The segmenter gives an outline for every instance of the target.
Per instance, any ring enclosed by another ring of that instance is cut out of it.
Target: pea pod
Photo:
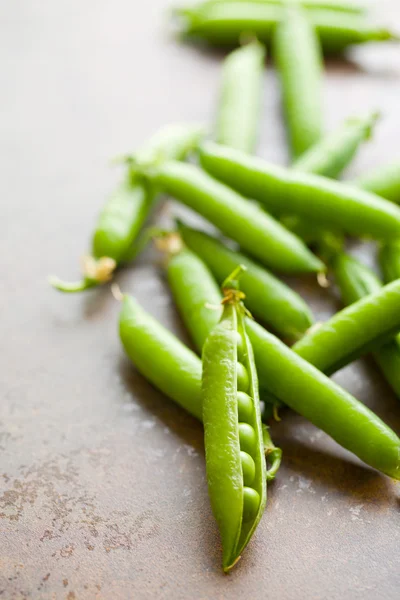
[[[382,287],[382,283],[372,271],[354,258],[344,253],[341,253],[336,256],[331,265],[335,280],[340,290],[343,301],[347,304],[351,304],[371,294],[378,292]],[[372,355],[379,368],[390,385],[398,397],[400,397],[400,337],[398,336],[386,344],[373,351]]]
[[[203,350],[202,400],[207,475],[209,494],[213,511],[221,533],[223,552],[223,569],[228,572],[237,562],[259,523],[266,504],[266,474],[257,377],[251,345],[247,336],[244,321],[244,310],[236,279],[236,272],[223,284],[224,308],[220,323],[213,329],[206,341]],[[239,400],[243,396],[248,404],[248,412],[244,415],[239,414]]]
[[[331,374],[348,364],[360,356],[386,343],[400,330],[400,279],[381,288],[374,293],[349,306],[318,327],[310,331],[298,342],[293,346],[293,350],[303,358],[327,374]]]
[[[381,248],[379,254],[379,260],[380,264],[383,274],[385,282],[389,282],[394,281],[400,278],[400,241],[395,241],[387,244],[384,244]]]
[[[119,320],[119,332],[121,341],[127,355],[142,375],[158,389],[197,419],[202,420],[201,380],[202,374],[202,367],[201,360],[177,338],[142,308],[134,298],[124,295]],[[273,479],[278,471],[281,457],[281,450],[275,447],[268,433],[264,431],[264,451],[270,466],[266,474],[267,480]],[[245,415],[247,408],[247,402],[243,398],[239,405],[240,411]],[[270,407],[264,403],[263,410],[267,421],[271,416]],[[216,318],[218,322],[221,311]],[[193,263],[196,269],[199,264]],[[221,301],[220,294],[217,302]]]
[[[222,1],[220,2],[208,2],[176,11],[181,18],[181,33],[187,38],[199,38],[211,44],[221,46],[233,46],[238,44],[244,32],[248,32],[264,43],[269,44],[277,23],[281,21],[283,12],[282,7],[260,2],[236,2]],[[337,11],[316,9],[309,12],[309,17],[319,36],[324,52],[333,53],[341,52],[351,45],[379,41],[398,40],[398,36],[388,29],[375,26],[356,14],[347,14]]]
[[[393,239],[400,236],[400,208],[388,201],[356,187],[319,176],[273,165],[263,160],[211,142],[202,145],[201,154],[201,164],[210,174],[245,196],[259,200],[266,208],[274,213],[283,213],[297,215],[306,219],[310,218],[321,225],[356,236],[367,236],[379,239]]]
[[[83,279],[75,283],[67,283],[55,277],[50,277],[50,283],[57,289],[64,292],[77,292],[92,288],[110,280],[116,267],[130,259],[133,245],[154,203],[154,188],[139,180],[130,171],[123,182],[111,196],[101,212],[96,225],[92,240],[91,256],[85,257],[83,264]],[[171,159],[182,160],[198,143],[204,131],[198,126],[178,125],[169,125],[158,132],[148,143],[144,148],[135,155],[134,161],[147,164],[156,161]]]
[[[179,230],[186,245],[204,261],[219,283],[222,284],[228,273],[232,271],[241,264],[247,267],[241,278],[241,288],[246,295],[246,305],[253,315],[270,326],[278,333],[291,339],[300,337],[313,323],[312,313],[302,298],[289,287],[259,265],[241,253],[230,249],[215,238],[205,233],[181,224]]]
[[[324,431],[341,445],[375,468],[400,480],[400,440],[375,414],[308,362],[251,319],[246,319],[246,330],[250,338],[254,352],[260,387],[264,398],[267,391],[271,403],[282,403],[287,405]],[[199,322],[204,312],[195,312],[196,307],[203,306],[207,303],[207,294],[210,288],[211,273],[200,269],[195,292],[187,293],[187,287],[174,286],[174,296],[182,314],[193,315],[190,331],[193,336],[193,330],[200,327]],[[183,279],[189,266],[187,262],[181,263]],[[246,414],[246,403],[240,406],[240,414]],[[211,331],[215,323],[208,322]],[[198,263],[192,263],[194,269]]]
[[[219,106],[217,117],[215,137],[218,142],[237,148],[246,152],[254,152],[258,131],[258,123],[260,111],[262,84],[266,52],[265,47],[256,40],[243,47],[235,50],[224,60]]]
[[[354,157],[361,143],[366,140],[370,139],[374,127],[379,117],[379,113],[375,112],[363,118],[351,118],[347,120],[336,130],[326,135],[316,144],[295,161],[291,168],[299,171],[321,175],[332,178],[337,178]]]
[[[293,157],[298,157],[319,141],[322,135],[322,52],[317,34],[306,12],[302,10],[300,6],[293,3],[286,5],[283,18],[277,27],[273,39],[273,54],[281,85],[281,91],[284,111],[291,151]]]
[[[354,183],[363,189],[376,194],[386,199],[399,204],[400,202],[400,161],[398,160],[386,165],[380,166],[375,169],[371,170],[368,174],[356,179]]]
[[[197,212],[210,221],[224,233],[236,241],[249,253],[271,268],[288,273],[321,271],[326,267],[311,253],[301,240],[289,232],[280,224],[261,209],[195,166],[174,161],[169,161],[147,171],[149,182]]]
[[[268,383],[270,392],[291,408],[302,415],[333,438],[338,443],[352,452],[369,465],[396,479],[400,479],[400,441],[396,434],[371,411],[312,365],[291,350],[275,337],[253,321],[248,321],[246,327],[253,348],[258,371]]]

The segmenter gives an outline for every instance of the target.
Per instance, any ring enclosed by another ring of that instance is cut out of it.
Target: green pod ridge
[[[202,39],[213,45],[224,46],[237,46],[245,31],[250,33],[266,45],[270,42],[276,26],[282,20],[284,7],[261,2],[243,2],[221,1],[200,4],[191,9],[184,9],[179,11],[182,17],[181,24],[181,32],[185,37]],[[316,9],[309,12],[308,16],[319,36],[324,52],[329,53],[336,53],[341,52],[351,45],[377,41],[399,40],[398,36],[389,30],[370,23],[359,15],[323,9]]]
[[[201,380],[202,367],[200,359],[171,333],[144,311],[134,298],[124,295],[119,321],[119,330],[120,338],[126,353],[142,375],[161,391],[198,419],[202,421]]]
[[[310,218],[321,225],[339,232],[357,236],[388,240],[397,239],[400,235],[400,208],[387,200],[354,186],[316,175],[276,166],[261,159],[224,146],[218,145],[212,142],[202,144],[200,157],[203,168],[212,175],[244,196],[256,199],[275,214],[292,214],[306,219]]]
[[[369,409],[308,362],[295,353],[274,336],[253,321],[248,321],[246,327],[254,352],[258,371],[268,383],[270,392],[295,411],[302,415],[312,423],[324,431],[342,446],[355,454],[368,465],[396,479],[400,479],[400,441],[397,435],[378,417]]]
[[[257,41],[253,41],[245,46],[234,50],[225,60],[223,65],[221,89],[215,129],[215,137],[218,142],[237,148],[246,152],[254,152],[258,131],[258,126],[260,111],[262,85],[266,53],[265,47]]]
[[[64,292],[78,292],[95,287],[110,280],[116,267],[121,264],[131,259],[134,254],[134,244],[155,202],[155,192],[152,186],[139,180],[131,170],[122,183],[110,196],[99,215],[92,239],[91,257],[87,258],[84,264],[83,279],[79,282],[71,284],[54,277],[50,278],[50,283],[57,289]],[[182,160],[197,146],[204,134],[204,130],[197,125],[185,125],[177,124],[164,127],[138,152],[129,160],[135,162],[149,164],[169,159]]]
[[[345,304],[350,304],[356,302],[364,297],[374,293],[382,288],[382,283],[375,274],[367,267],[354,258],[342,252],[336,257],[331,266],[335,281],[341,292],[342,297]],[[371,353],[380,370],[391,387],[398,397],[400,397],[400,337],[398,336]]]
[[[318,37],[312,24],[309,20],[305,11],[298,5],[288,3],[284,11],[282,21],[277,25],[273,40],[273,54],[280,81],[283,106],[292,156],[297,158],[318,142],[322,135],[322,122],[323,118],[322,101],[322,53]]]
[[[232,271],[241,264],[247,267],[241,278],[241,288],[246,296],[246,306],[254,316],[264,322],[280,335],[294,339],[298,339],[312,324],[314,320],[311,311],[300,295],[259,265],[240,252],[234,252],[215,238],[201,231],[180,224],[179,230],[186,245],[203,260],[221,285],[228,273]]]
[[[354,182],[357,186],[393,202],[400,203],[400,161],[398,158],[397,160],[386,165],[380,166],[368,172],[368,174],[358,178]]]
[[[226,572],[234,566],[251,537],[263,513],[266,502],[266,472],[257,377],[251,346],[245,330],[242,309],[233,302],[227,302],[220,322],[212,331],[205,343],[203,351],[203,371],[202,390],[207,476],[211,505],[220,530],[223,549],[223,568]],[[249,423],[239,423],[238,410],[237,368],[238,363],[237,335],[238,331],[244,342],[244,355],[240,357],[248,374],[247,391],[253,403],[253,408]],[[254,478],[249,488],[242,461],[242,452],[247,453],[254,462],[255,470]],[[240,431],[245,432],[244,437],[240,435]]]
[[[315,272],[324,270],[324,264],[312,254],[301,240],[292,234],[255,204],[250,202],[197,167],[192,165],[171,161],[161,164],[146,174],[150,181],[180,202],[191,208],[210,221],[224,233],[236,241],[248,252],[273,269],[286,273]]]
[[[379,261],[385,282],[390,282],[400,278],[400,241],[395,241],[391,243],[385,244],[380,248],[379,255]]]
[[[345,121],[341,127],[327,135],[323,138],[295,161],[292,167],[296,170],[321,175],[332,178],[337,178],[354,157],[361,143],[370,139],[374,127],[379,117],[379,113],[375,112],[364,118],[352,118]]]
[[[332,374],[354,360],[389,341],[400,329],[400,279],[361,299],[339,312],[327,321],[308,333],[293,346],[293,350],[300,356],[325,373]]]

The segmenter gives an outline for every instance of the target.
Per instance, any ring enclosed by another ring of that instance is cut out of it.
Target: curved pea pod
[[[237,44],[247,31],[264,43],[269,43],[276,26],[281,21],[283,12],[282,7],[260,2],[222,2],[206,2],[197,6],[183,9],[176,12],[181,16],[181,31],[184,36],[202,39],[214,45],[231,46]],[[350,45],[378,41],[398,40],[398,36],[387,29],[375,26],[356,14],[347,14],[337,11],[316,9],[309,12],[309,17],[319,36],[325,52],[340,52],[344,50]]]
[[[210,221],[224,233],[236,241],[249,253],[271,268],[285,273],[314,272],[324,270],[324,264],[312,254],[301,240],[292,234],[255,204],[248,201],[195,166],[170,160],[147,172],[147,176],[151,183],[201,215]]]
[[[134,174],[129,173],[121,185],[115,190],[106,203],[99,216],[92,239],[91,255],[85,258],[83,264],[83,279],[75,283],[67,283],[55,277],[50,278],[51,285],[62,292],[77,292],[92,288],[110,280],[117,266],[131,259],[133,254],[133,246],[149,214],[154,203],[155,193],[152,187],[138,180]],[[147,164],[173,158],[181,161],[196,146],[205,132],[197,125],[179,125],[168,125],[155,135],[142,150],[137,153],[131,160],[136,163]]]
[[[217,284],[203,261],[187,248],[183,248],[178,252],[171,254],[167,264],[167,275],[169,284],[180,314],[200,354],[206,338],[219,321],[223,310],[220,306],[221,294]],[[202,293],[198,294],[199,282],[202,281]]]
[[[327,321],[309,332],[293,346],[293,351],[325,373],[332,374],[362,355],[385,344],[400,330],[400,281],[398,280],[381,288],[344,309]]]
[[[374,127],[379,117],[379,113],[375,112],[364,118],[351,118],[345,121],[340,128],[328,134],[295,161],[292,167],[296,170],[321,175],[332,178],[337,178],[354,157],[361,143],[370,139]]]
[[[372,170],[367,174],[355,180],[354,182],[357,186],[395,203],[400,203],[400,159],[386,165],[380,166]]]
[[[379,259],[380,265],[383,275],[385,282],[390,282],[400,278],[400,242],[398,241],[391,242],[393,243],[384,244],[381,248],[379,252]]]
[[[245,330],[243,316],[235,303],[227,302],[220,323],[215,327],[206,341],[203,350],[203,375],[202,384],[203,416],[208,487],[212,508],[220,530],[223,550],[223,568],[226,572],[234,566],[254,532],[262,516],[266,502],[266,472],[257,378],[251,346]],[[238,394],[245,393],[251,400],[251,410],[246,422],[240,422],[238,410]]]
[[[215,238],[205,233],[181,224],[179,230],[186,245],[204,261],[220,284],[225,280],[226,276],[242,263],[247,269],[241,276],[241,288],[246,296],[246,305],[253,315],[267,324],[281,335],[296,339],[306,331],[313,323],[313,316],[307,305],[298,294],[262,267],[241,253],[233,251]]]
[[[352,257],[342,252],[336,256],[331,265],[335,280],[341,292],[341,296],[346,304],[350,304],[356,302],[364,297],[377,292],[382,288],[382,283],[370,269]],[[379,368],[391,387],[398,397],[400,397],[400,337],[396,336],[395,338],[377,349],[373,350],[372,355]]]
[[[259,128],[262,83],[265,64],[266,50],[264,46],[257,41],[253,41],[245,46],[235,50],[225,59],[223,66],[221,90],[216,122],[215,133],[216,140],[220,143],[248,152],[254,151]]]
[[[285,8],[282,20],[277,26],[273,39],[273,54],[281,85],[281,91],[284,111],[291,151],[293,157],[298,157],[319,141],[322,135],[322,121],[323,117],[322,98],[322,53],[318,36],[306,12],[302,10],[300,6],[295,4],[288,4]]]
[[[200,359],[172,334],[141,308],[134,298],[124,295],[119,321],[119,332],[121,341],[127,354],[140,372],[156,387],[198,419],[202,420],[201,383],[202,368]]]
[[[352,452],[367,464],[396,479],[400,479],[400,441],[396,434],[386,425],[374,413],[309,363],[296,354],[271,334],[254,322],[248,321],[246,327],[253,348],[258,370],[269,383],[269,390],[287,405],[324,431],[345,448]]]
[[[390,202],[357,187],[316,175],[285,168],[271,164],[263,160],[212,142],[202,144],[200,157],[203,168],[213,176],[245,196],[256,199],[273,213],[292,214],[306,219],[310,218],[317,223],[337,231],[357,236],[366,236],[378,239],[394,239],[400,236],[400,208]]]

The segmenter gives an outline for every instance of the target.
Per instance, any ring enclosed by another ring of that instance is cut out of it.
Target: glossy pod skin
[[[223,552],[223,570],[228,571],[235,565],[258,525],[266,505],[266,472],[257,377],[252,349],[244,324],[244,312],[236,289],[229,287],[237,282],[231,281],[224,290],[225,304],[221,320],[208,336],[203,349],[203,361],[202,394],[207,478],[211,505],[220,530]],[[243,394],[249,405],[248,415],[239,415],[239,398]]]
[[[345,121],[341,127],[323,137],[317,144],[312,147],[293,163],[292,168],[300,171],[320,175],[331,178],[337,178],[352,160],[362,142],[370,139],[374,127],[379,116],[378,113],[373,113],[364,118],[351,118]]]
[[[267,390],[273,402],[277,401],[287,405],[321,429],[344,447],[375,468],[400,480],[400,440],[376,415],[325,375],[299,356],[253,320],[246,318],[246,329],[253,347],[260,388],[263,393]],[[174,297],[180,307],[189,314],[194,314],[192,308],[207,303],[207,294],[211,283],[205,279],[205,270],[200,270],[195,294],[186,294],[186,288],[175,287]],[[192,328],[199,327],[194,321]],[[212,277],[208,272],[207,277]]]
[[[350,235],[370,237],[378,239],[394,239],[400,236],[400,208],[388,201],[354,186],[309,173],[305,173],[273,165],[263,160],[211,142],[202,144],[200,158],[203,168],[216,178],[245,196],[259,200],[266,208],[274,213],[291,214],[304,218],[310,218],[321,225]]]
[[[383,275],[385,282],[390,282],[400,278],[400,241],[395,241],[395,242],[384,244],[381,248],[379,252],[379,259],[380,265]]]
[[[151,183],[209,220],[224,233],[236,241],[249,253],[271,268],[286,273],[298,273],[317,272],[325,269],[322,262],[311,253],[302,241],[288,231],[280,224],[261,209],[195,166],[174,161],[161,164],[147,173]]]
[[[400,159],[386,165],[380,166],[372,170],[366,175],[359,178],[354,181],[355,184],[364,189],[380,196],[386,199],[399,204],[400,202]]]
[[[283,19],[277,26],[273,37],[272,50],[274,60],[280,81],[283,107],[292,157],[297,158],[318,142],[322,135],[323,110],[322,105],[322,53],[318,36],[312,24],[309,20],[307,12],[294,4],[288,4],[284,11]]]
[[[230,249],[217,239],[205,233],[181,224],[179,228],[180,233],[186,245],[203,260],[221,285],[228,274],[241,264],[245,266],[247,270],[241,275],[240,286],[246,297],[246,306],[254,316],[264,322],[280,335],[292,339],[297,339],[313,324],[313,316],[307,305],[297,293],[262,267],[241,253]]]
[[[222,313],[221,300],[221,293],[217,284],[213,278],[206,265],[195,253],[183,246],[179,251],[171,254],[167,263],[167,272],[168,282],[177,305],[180,314],[200,354],[205,341],[209,334],[219,321]],[[202,280],[202,295],[198,293],[199,280]]]
[[[235,50],[227,56],[223,65],[221,91],[215,129],[215,137],[218,142],[250,153],[254,151],[258,133],[258,124],[260,111],[262,84],[265,65],[266,48],[257,41],[253,41],[245,46]]]
[[[272,37],[275,27],[282,19],[283,10],[281,6],[276,6],[260,2],[222,2],[208,2],[176,11],[182,18],[182,34],[187,38],[199,38],[211,44],[221,46],[234,46],[238,44],[244,33],[248,32],[264,43],[268,44]],[[397,36],[387,29],[374,26],[358,15],[354,14],[347,14],[336,11],[315,9],[309,12],[309,17],[319,36],[324,52],[331,53],[341,52],[351,45],[377,41],[397,40]]]
[[[119,330],[120,338],[126,353],[142,375],[161,391],[180,405],[197,419],[202,420],[201,386],[202,366],[198,357],[143,309],[133,297],[124,296],[119,319]]]
[[[92,239],[91,256],[86,259],[84,265],[84,277],[81,281],[74,283],[67,283],[55,278],[51,278],[52,285],[57,289],[64,292],[77,292],[94,287],[110,280],[114,270],[118,265],[130,260],[133,245],[152,208],[155,195],[151,186],[138,181],[135,175],[129,172],[124,181],[110,197],[106,203],[99,216]],[[164,127],[134,156],[133,161],[143,163],[170,159],[183,160],[189,152],[193,150],[204,134],[204,130],[197,125],[188,125],[178,124]]]
[[[258,371],[268,383],[270,391],[292,409],[302,415],[333,438],[337,442],[371,466],[396,479],[400,479],[400,441],[396,434],[371,411],[312,365],[296,354],[275,337],[252,320],[245,325],[253,348]]]
[[[343,301],[347,304],[351,304],[365,297],[378,291],[382,288],[382,283],[372,271],[367,267],[354,258],[344,253],[340,253],[334,259],[331,264],[332,271],[334,275],[335,281],[340,290]],[[400,337],[398,336],[371,353],[379,368],[397,396],[400,398]]]
[[[381,288],[374,293],[345,308],[317,328],[308,332],[302,339],[293,346],[293,351],[325,373],[332,374],[357,358],[386,343],[400,331],[400,279]]]

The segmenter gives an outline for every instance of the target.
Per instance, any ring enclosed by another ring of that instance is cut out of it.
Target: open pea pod
[[[266,471],[257,377],[252,348],[244,325],[244,308],[241,301],[242,296],[237,287],[237,282],[233,279],[223,285],[224,297],[224,309],[221,320],[206,340],[203,351],[203,366],[202,393],[207,473],[209,492],[212,508],[220,530],[223,549],[223,568],[226,572],[234,566],[258,525],[266,505]]]

